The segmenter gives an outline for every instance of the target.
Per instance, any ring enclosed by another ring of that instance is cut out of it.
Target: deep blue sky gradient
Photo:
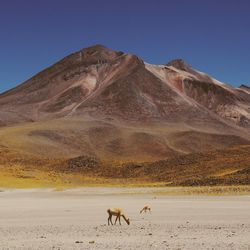
[[[242,83],[250,84],[250,0],[170,0],[143,0],[90,0],[86,1],[74,0],[0,0],[0,93],[21,83],[40,71],[67,55],[80,49],[95,44],[102,44],[113,49],[136,54],[148,62],[156,64],[162,64],[176,58],[182,58],[198,69],[206,72],[220,80],[236,86]]]

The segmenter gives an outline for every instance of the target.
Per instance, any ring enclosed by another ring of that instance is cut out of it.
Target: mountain
[[[233,122],[238,125],[250,127],[249,94],[246,87],[240,87],[245,92],[240,94],[238,90],[220,82],[205,74],[194,69],[182,60],[174,60],[165,65],[152,65],[145,63],[137,56],[114,51],[101,45],[97,45],[79,51],[67,57],[43,71],[17,87],[0,95],[1,124],[13,124],[26,121],[38,121],[69,116],[89,115],[93,117],[110,117],[125,120],[161,120],[168,121],[173,120],[177,121],[182,120],[188,121],[192,119],[217,119],[214,114]]]
[[[235,88],[219,81],[208,75],[195,69],[181,58],[162,65],[154,65],[146,63],[139,56],[112,50],[101,45],[96,45],[81,50],[68,56],[16,87],[0,95],[0,151],[19,157],[24,154],[28,158],[37,157],[59,159],[67,159],[81,156],[92,157],[106,164],[115,164],[123,162],[151,162],[203,152],[218,150],[250,144],[250,89],[245,85]]]

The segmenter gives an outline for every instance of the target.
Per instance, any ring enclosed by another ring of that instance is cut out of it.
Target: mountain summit
[[[176,68],[177,69],[188,72],[191,68],[191,66],[186,62],[182,59],[177,59],[173,60],[166,64],[166,66],[172,66]]]

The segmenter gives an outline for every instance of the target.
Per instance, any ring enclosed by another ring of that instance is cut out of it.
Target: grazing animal
[[[146,205],[148,206],[146,206],[142,208],[144,209],[140,210],[140,215],[142,212],[146,213],[147,211],[151,212],[151,210],[150,206]]]
[[[122,209],[118,208],[110,208],[107,210],[108,216],[109,214],[108,219],[108,224],[109,226],[111,222],[111,225],[113,225],[112,218],[112,216],[116,216],[115,223],[115,225],[117,221],[119,218],[119,223],[121,226],[121,222],[120,218],[122,217],[129,226],[130,222],[129,218],[126,218],[125,214],[123,213]]]

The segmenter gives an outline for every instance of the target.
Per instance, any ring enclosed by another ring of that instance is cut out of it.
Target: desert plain
[[[0,196],[0,249],[89,249],[250,249],[250,195],[197,195],[175,195],[168,193],[167,188],[113,188],[88,187],[84,188],[59,190],[49,189],[1,189]],[[123,219],[121,225],[107,226],[107,209],[110,207],[121,207],[132,223],[128,226]],[[152,212],[143,214],[138,213],[145,204],[152,206]]]

